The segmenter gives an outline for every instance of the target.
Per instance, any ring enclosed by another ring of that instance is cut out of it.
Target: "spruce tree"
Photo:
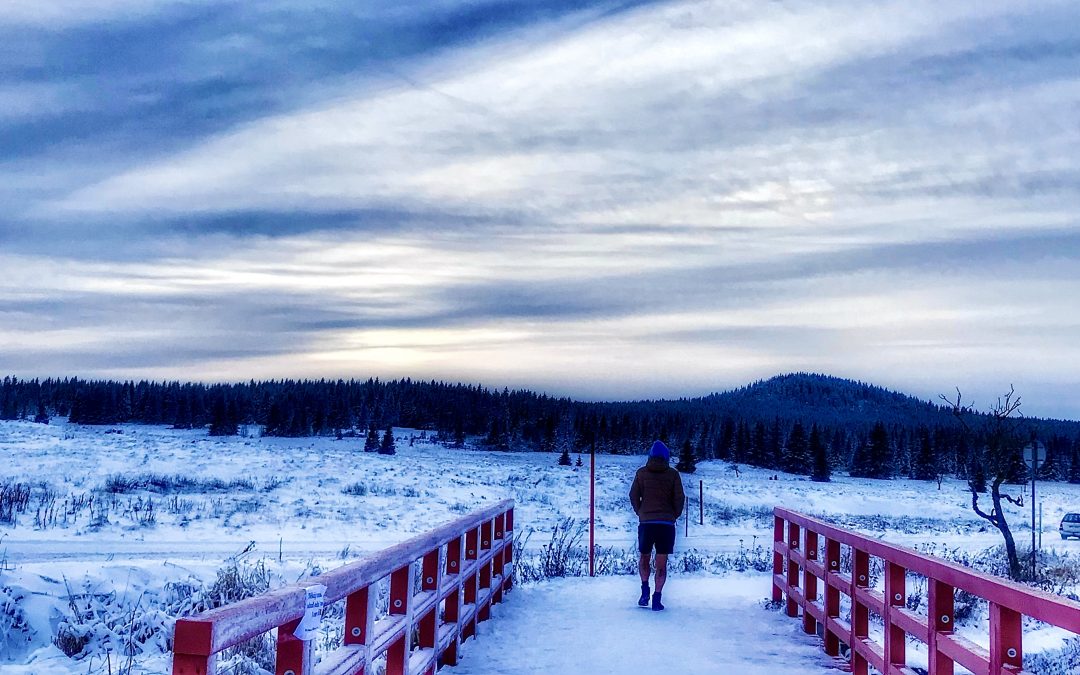
[[[558,460],[558,464],[562,466],[571,466],[572,462],[568,446],[563,448]]]
[[[38,408],[37,413],[34,420],[36,423],[43,424],[49,424],[50,420],[48,413],[43,402],[38,402]]]
[[[371,425],[366,436],[364,450],[366,452],[377,452],[380,448],[379,438],[378,433],[374,425]]]
[[[578,467],[582,467],[583,465],[582,459],[580,453],[577,457],[576,462],[576,466]]]
[[[383,455],[394,455],[396,451],[392,427],[388,427],[383,436],[378,452]]]
[[[696,458],[694,454],[691,442],[688,438],[684,443],[680,452],[679,460],[675,468],[680,472],[691,474],[696,471]]]
[[[810,459],[805,430],[801,423],[797,422],[793,426],[785,446],[783,470],[789,473],[806,475],[810,473]]]
[[[829,482],[831,479],[831,469],[829,460],[828,451],[822,437],[821,433],[816,424],[812,426],[809,442],[809,448],[813,464],[811,475],[812,480],[818,482]]]
[[[930,435],[928,430],[924,428],[920,430],[919,446],[912,469],[912,477],[917,480],[931,481],[936,479],[937,475],[936,461],[933,452]]]

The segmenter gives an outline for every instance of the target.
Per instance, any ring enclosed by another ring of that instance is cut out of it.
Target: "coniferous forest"
[[[944,474],[967,479],[977,470],[978,436],[967,433],[949,408],[868,384],[823,375],[799,373],[779,376],[730,391],[697,398],[627,402],[583,402],[520,390],[495,390],[476,385],[410,380],[283,380],[225,384],[5,378],[0,385],[0,419],[27,419],[47,423],[52,416],[68,417],[70,422],[91,425],[138,423],[207,430],[210,435],[232,436],[255,424],[267,435],[293,437],[324,435],[355,440],[359,450],[380,438],[379,431],[398,426],[426,430],[449,448],[462,448],[469,444],[504,451],[643,453],[656,438],[695,461],[720,460],[812,476],[825,481],[833,469],[868,478],[907,477],[933,481]],[[1080,422],[1027,418],[1024,433],[1035,436],[1047,446],[1047,459],[1040,476],[1045,479],[1080,482]],[[1023,464],[1018,458],[1015,480],[1025,481]]]

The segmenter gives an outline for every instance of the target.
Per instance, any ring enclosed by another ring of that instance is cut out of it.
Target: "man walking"
[[[662,441],[656,441],[650,450],[646,465],[637,470],[629,495],[632,507],[639,517],[638,538],[640,556],[639,565],[641,584],[641,594],[638,604],[643,607],[648,606],[650,593],[649,582],[652,552],[655,547],[655,592],[651,597],[653,611],[664,610],[661,598],[667,575],[667,558],[673,551],[676,534],[676,522],[683,512],[684,494],[681,478],[677,470],[669,466],[670,450]]]

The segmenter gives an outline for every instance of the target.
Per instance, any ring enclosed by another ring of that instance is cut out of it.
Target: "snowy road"
[[[768,575],[735,575],[720,577],[707,575],[674,577],[664,594],[667,610],[657,613],[635,606],[638,591],[636,577],[564,579],[515,589],[505,604],[496,607],[493,620],[481,625],[479,639],[468,642],[460,666],[444,671],[456,675],[514,675],[559,673],[574,674],[677,673],[681,674],[734,673],[741,675],[835,675],[839,663],[824,655],[815,638],[801,633],[801,623],[764,608],[761,602],[770,592]]]

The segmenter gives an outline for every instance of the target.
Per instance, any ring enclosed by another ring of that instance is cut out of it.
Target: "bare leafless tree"
[[[1020,411],[1021,399],[1010,385],[1010,390],[995,402],[984,415],[977,415],[972,407],[964,403],[962,395],[958,388],[955,400],[941,395],[963,427],[965,433],[971,436],[973,452],[971,461],[984,471],[992,507],[988,514],[980,504],[978,478],[969,477],[968,484],[973,511],[998,529],[1004,539],[1011,578],[1019,580],[1022,574],[1015,541],[1002,506],[1004,501],[1023,507],[1023,495],[1014,497],[1002,492],[1003,483],[1016,477],[1017,466],[1025,439],[1023,426],[1024,419]],[[981,472],[969,471],[970,477]]]

